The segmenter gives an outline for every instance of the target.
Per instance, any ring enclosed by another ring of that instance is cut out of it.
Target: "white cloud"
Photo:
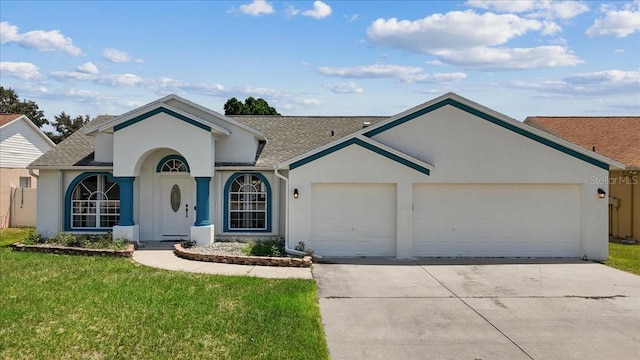
[[[77,80],[78,81],[90,81],[99,84],[109,86],[119,86],[123,85],[132,86],[141,85],[149,82],[150,81],[133,74],[99,74],[82,72],[74,71],[76,72],[62,71],[55,71],[50,73],[50,76],[59,81]]]
[[[302,12],[302,15],[312,17],[316,19],[322,19],[327,17],[331,15],[332,11],[331,7],[325,3],[319,0],[315,0],[313,4],[313,9]]]
[[[327,67],[320,67],[316,70],[324,75],[333,77],[346,78],[392,78],[407,83],[446,83],[460,80],[466,78],[466,74],[462,73],[438,73],[430,74],[424,73],[422,68],[418,67],[414,67],[393,65],[379,65],[374,65],[351,67],[339,67],[335,68]]]
[[[362,88],[358,86],[353,82],[340,82],[342,83],[325,84],[324,87],[334,93],[347,94],[362,93],[364,92]]]
[[[420,73],[424,70],[419,67],[415,67],[392,65],[377,65],[360,66],[356,67],[320,67],[316,70],[324,75],[329,76],[345,78],[402,78]]]
[[[299,15],[305,16],[312,17],[316,19],[322,19],[328,17],[332,12],[332,8],[324,2],[318,0],[313,2],[313,9],[307,10],[303,10],[294,6],[289,5],[285,10],[286,16],[291,17]],[[357,18],[357,14],[351,17],[351,22]]]
[[[572,66],[585,62],[569,52],[566,47],[558,46],[541,46],[533,48],[499,48],[479,47],[463,50],[444,50],[436,52],[438,59],[445,63],[471,69],[496,70],[516,70],[546,67]]]
[[[17,78],[22,80],[29,81],[39,79],[41,75],[37,66],[31,63],[25,62],[6,62],[2,61],[4,62],[0,62],[0,74]]]
[[[548,19],[569,19],[588,11],[589,7],[584,2],[576,1],[557,1],[539,0],[535,1],[529,0],[472,0],[465,2],[468,6],[505,13],[521,13],[531,17],[540,17]]]
[[[259,16],[263,14],[271,14],[275,12],[271,4],[264,0],[254,0],[253,3],[240,5],[240,11],[246,15],[255,16]]]
[[[586,35],[591,37],[598,36],[614,36],[620,38],[625,37],[634,33],[640,31],[640,2],[636,2],[632,5],[628,5],[624,10],[617,10],[605,7],[603,9],[604,17],[595,20],[594,24],[586,30]]]
[[[402,80],[409,83],[427,83],[431,84],[442,83],[448,83],[458,81],[466,78],[468,76],[464,73],[457,72],[453,73],[444,73],[422,74],[408,77]]]
[[[83,73],[90,74],[97,74],[99,71],[96,65],[91,62],[87,62],[83,64],[76,67],[76,71]]]
[[[121,63],[132,62],[140,63],[144,62],[143,59],[137,59],[132,57],[126,52],[111,48],[108,48],[103,51],[103,58],[111,62],[117,63]]]
[[[534,90],[543,93],[590,96],[620,94],[620,95],[633,94],[637,96],[640,92],[640,71],[607,70],[594,72],[573,74],[561,80],[526,81],[518,81],[505,85],[513,88]]]
[[[31,31],[24,33],[19,33],[19,27],[12,25],[8,22],[4,21],[0,23],[0,44],[4,44],[15,43],[20,46],[41,51],[60,51],[75,56],[83,55],[82,50],[74,45],[71,39],[61,34],[59,30],[53,30],[49,31],[37,30]]]
[[[367,35],[372,44],[379,46],[385,46],[402,49],[416,53],[427,54],[443,49],[457,49],[473,47],[501,45],[518,36],[522,36],[528,32],[542,30],[544,25],[540,21],[522,18],[516,15],[506,14],[499,15],[491,13],[478,14],[471,10],[463,11],[455,11],[444,14],[434,14],[415,21],[392,19],[377,19],[367,28]]]

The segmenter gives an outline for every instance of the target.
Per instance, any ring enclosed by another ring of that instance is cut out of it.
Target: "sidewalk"
[[[182,259],[174,255],[173,250],[149,247],[134,251],[133,256],[133,260],[143,265],[156,268],[168,270],[221,275],[252,276],[263,278],[277,278],[282,279],[287,278],[312,279],[311,268],[281,267],[240,265],[194,261]]]

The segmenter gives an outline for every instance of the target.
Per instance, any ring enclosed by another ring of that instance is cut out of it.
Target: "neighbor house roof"
[[[533,116],[526,119],[524,123],[564,139],[572,143],[625,164],[627,169],[640,169],[640,116],[615,116],[581,117],[567,117]]]
[[[303,154],[361,129],[365,122],[374,124],[388,118],[383,116],[320,117],[288,116],[230,116],[233,120],[252,128],[266,135],[267,140],[263,147],[259,148],[255,164],[244,164],[270,167],[284,161]],[[96,129],[117,116],[101,115],[90,122],[31,164],[30,167],[62,167],[85,166],[111,166],[111,164],[96,163],[94,159],[94,137],[86,134],[87,130]],[[233,165],[231,164],[216,164],[220,165]]]
[[[22,114],[0,114],[0,126],[3,126],[16,119],[22,116]]]

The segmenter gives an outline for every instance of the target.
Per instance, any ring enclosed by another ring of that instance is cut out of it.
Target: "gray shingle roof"
[[[329,117],[311,116],[229,116],[235,120],[264,133],[268,141],[258,148],[255,166],[271,166],[298,156],[360,130],[365,122],[369,122],[373,125],[388,118],[384,116],[357,116],[345,117],[333,116]],[[97,117],[78,131],[63,141],[50,151],[46,153],[32,163],[31,167],[64,166],[96,166],[112,164],[95,163],[94,158],[94,151],[95,141],[93,136],[84,135],[84,129],[92,128],[113,118],[115,116],[103,115]],[[254,165],[252,164],[224,164],[219,163],[215,165]]]
[[[79,130],[61,142],[55,147],[41,156],[29,165],[32,167],[57,166],[81,166],[104,165],[112,165],[110,164],[101,164],[94,161],[94,155],[95,137],[84,135],[84,129],[88,127],[100,124],[114,117],[109,115],[101,115],[85,125]]]
[[[334,116],[330,117],[278,116],[231,116],[232,118],[249,126],[265,133],[267,137],[267,141],[258,158],[255,166],[271,166],[303,154],[362,129],[364,122],[377,123],[389,117],[359,117],[340,117]]]

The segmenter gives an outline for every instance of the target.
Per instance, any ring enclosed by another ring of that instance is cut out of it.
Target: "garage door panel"
[[[414,256],[438,256],[579,256],[579,185],[543,184],[456,184],[420,184],[414,186]]]
[[[396,190],[394,184],[312,184],[311,207],[311,246],[319,255],[344,256],[394,256],[396,248]]]

